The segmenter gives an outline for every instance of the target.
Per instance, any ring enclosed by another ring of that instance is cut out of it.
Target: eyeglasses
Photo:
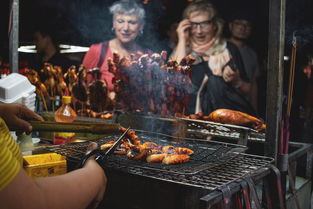
[[[212,18],[211,20],[209,20],[201,22],[190,22],[191,24],[191,29],[194,30],[198,28],[199,25],[200,27],[200,29],[205,30],[207,30],[209,27],[213,22]]]

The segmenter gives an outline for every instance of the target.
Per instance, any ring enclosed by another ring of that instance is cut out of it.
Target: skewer
[[[294,34],[293,37],[292,45],[291,60],[290,68],[289,83],[288,95],[287,102],[287,116],[290,116],[291,113],[292,99],[293,94],[294,80],[295,67],[296,61],[296,38]]]

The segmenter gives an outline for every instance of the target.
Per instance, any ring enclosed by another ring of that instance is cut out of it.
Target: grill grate
[[[161,167],[146,167],[149,166],[154,166],[157,164],[149,163],[145,163],[141,161],[128,160],[125,156],[112,155],[105,164],[106,167],[121,171],[127,173],[150,178],[182,185],[205,189],[212,191],[220,188],[243,177],[247,174],[252,175],[259,171],[268,167],[274,160],[268,157],[239,153],[219,159],[218,162],[206,162],[206,166],[202,167],[192,163],[192,161],[196,161],[204,157],[209,156],[214,160],[214,155],[220,155],[239,146],[223,143],[204,141],[192,139],[184,139],[189,142],[181,143],[169,141],[171,137],[160,134],[152,136],[144,132],[139,134],[137,130],[138,135],[142,141],[147,141],[147,140],[162,144],[170,144],[194,148],[196,152],[193,157],[194,159],[188,163],[177,165],[173,165],[167,166],[167,170]],[[79,160],[83,155],[89,143],[77,143],[75,144],[67,144],[48,147],[48,150],[64,155],[75,160]],[[95,141],[100,144],[113,139],[115,139],[119,136],[109,136]],[[193,169],[193,173],[186,172],[187,169]],[[187,167],[182,172],[180,167]],[[211,150],[211,154],[207,155],[208,150]],[[203,150],[198,152],[196,149]]]
[[[108,161],[105,165],[112,168],[123,167],[131,168],[130,167],[145,169],[149,169],[154,171],[158,171],[181,174],[194,174],[207,169],[224,163],[233,158],[246,149],[246,147],[238,145],[225,143],[213,142],[208,141],[201,144],[192,140],[185,139],[185,142],[176,142],[177,138],[161,134],[136,131],[137,134],[142,142],[150,141],[163,145],[172,145],[178,147],[184,147],[192,149],[195,153],[190,157],[190,161],[186,163],[170,165],[166,165],[159,163],[148,163],[144,161],[132,160],[128,159],[125,155],[113,155],[109,157]],[[46,147],[50,151],[55,152],[75,160],[81,160],[89,143],[88,141],[83,143],[68,144]],[[111,135],[94,141],[100,145],[112,140],[116,140],[119,136]]]
[[[120,169],[129,173],[160,180],[199,188],[206,189],[213,191],[239,179],[243,177],[247,174],[253,175],[253,174],[261,169],[269,166],[273,161],[273,159],[267,157],[251,155],[241,153],[237,157],[230,160],[226,163],[221,166],[217,166],[209,168],[198,173],[194,175],[176,175],[171,173],[163,172],[153,172],[149,170],[137,168],[127,168],[125,167]]]

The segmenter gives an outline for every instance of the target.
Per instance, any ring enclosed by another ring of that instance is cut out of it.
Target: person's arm
[[[106,185],[107,180],[104,171],[94,159],[90,158],[86,163],[84,167],[75,171],[59,176],[34,179],[31,179],[21,167],[16,175],[16,176],[12,178],[6,187],[0,190],[0,208],[20,209],[39,208],[50,209],[48,208],[68,209],[87,208],[85,207],[93,208],[102,200]],[[25,121],[27,119],[42,120],[42,118],[34,112],[30,110],[25,106],[20,104],[0,104],[0,115],[11,129],[22,131],[31,131],[31,127],[29,123]],[[7,167],[21,164],[19,160],[13,156],[14,153],[8,148],[13,146],[9,140],[9,147],[3,140],[5,139],[0,139],[0,153],[1,158],[9,159],[9,164],[3,165],[0,164],[0,169],[7,171]],[[88,151],[90,151],[97,148],[97,143],[91,143],[88,147]],[[2,179],[1,183],[5,182],[5,179]]]
[[[187,54],[187,44],[189,36],[189,32],[191,25],[189,20],[187,19],[183,19],[179,24],[176,31],[178,36],[178,43],[171,56],[170,55],[171,59],[175,60],[179,63]]]
[[[88,208],[95,208],[102,199],[106,186],[107,179],[103,170],[94,159],[88,160],[83,168],[74,171],[63,175],[52,177],[46,177],[34,179],[29,178],[25,171],[21,168],[18,174],[10,184],[0,192],[0,200],[1,204],[0,208],[21,209],[43,209],[41,208],[50,209],[70,209]]]
[[[258,110],[258,89],[257,80],[255,79],[253,79],[250,93],[250,102],[252,106],[253,106],[256,111]]]

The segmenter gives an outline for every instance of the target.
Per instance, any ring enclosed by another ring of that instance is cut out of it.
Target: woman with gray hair
[[[113,53],[117,53],[122,57],[128,57],[133,54],[139,51],[146,53],[147,50],[138,45],[136,41],[137,37],[143,33],[145,13],[145,11],[141,5],[134,0],[121,0],[114,3],[109,9],[110,12],[113,16],[113,25],[112,30],[116,36],[113,39],[100,43],[92,45],[89,50],[86,54],[83,60],[83,64],[87,69],[91,69],[97,67],[100,69],[101,75],[100,79],[106,81],[108,85],[109,95],[110,99],[114,99],[115,95],[114,91],[114,87],[112,83],[113,74],[108,71],[108,66],[107,61],[109,57],[113,58]],[[90,83],[93,79],[90,74],[88,77],[88,83]]]
[[[245,100],[244,96],[250,90],[250,85],[247,79],[238,49],[232,44],[225,41],[222,37],[223,25],[223,21],[218,15],[214,5],[204,0],[196,1],[188,4],[183,13],[183,19],[179,24],[176,31],[178,36],[178,43],[171,57],[179,62],[186,55],[191,54],[196,58],[196,62],[192,65],[192,75],[191,77],[193,85],[188,108],[186,113],[189,114],[204,112],[204,114],[208,114],[218,108],[224,108],[236,110],[255,115],[255,112],[249,103]]]

